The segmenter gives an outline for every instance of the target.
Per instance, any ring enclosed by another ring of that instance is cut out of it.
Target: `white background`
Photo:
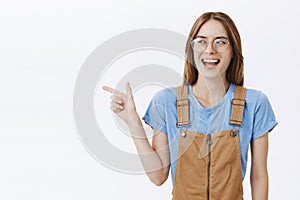
[[[269,162],[270,190],[270,200],[300,199],[299,189],[299,138],[298,118],[300,96],[298,91],[300,62],[299,57],[300,43],[299,6],[296,0],[290,1],[253,0],[243,1],[196,1],[188,0],[175,2],[170,0],[160,1],[156,0],[148,1],[142,0],[78,1],[62,0],[42,1],[34,0],[20,1],[12,0],[0,2],[0,160],[0,199],[10,200],[15,199],[70,199],[74,200],[89,199],[170,199],[171,187],[170,179],[161,187],[154,186],[145,175],[134,175],[117,172],[102,165],[91,156],[82,145],[74,124],[72,106],[74,85],[81,66],[90,53],[103,42],[112,37],[123,32],[141,28],[158,28],[171,30],[187,35],[193,23],[200,14],[207,11],[224,11],[232,17],[239,29],[242,38],[245,61],[245,69],[246,87],[262,90],[269,98],[274,109],[279,124],[270,135]],[[136,92],[138,109],[143,114],[151,96],[161,87],[152,87],[152,93],[143,96],[141,91]],[[126,151],[134,151],[133,145],[127,137],[118,141],[113,141]],[[108,112],[109,95],[103,93],[105,97],[100,104],[103,110],[95,110],[96,114]],[[249,172],[245,180],[245,199],[249,199]],[[116,83],[120,77],[110,74],[110,83]],[[181,72],[181,66],[173,70]],[[114,126],[112,114],[108,114],[112,122]],[[149,59],[143,64],[149,64]]]

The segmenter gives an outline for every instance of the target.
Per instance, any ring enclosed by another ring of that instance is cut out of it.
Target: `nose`
[[[212,42],[208,42],[205,50],[205,53],[210,54],[211,54],[215,53],[215,49],[213,47],[213,43]]]

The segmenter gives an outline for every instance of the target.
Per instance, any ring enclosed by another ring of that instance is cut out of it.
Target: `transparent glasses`
[[[201,53],[205,51],[209,43],[213,43],[212,44],[213,49],[217,52],[225,52],[230,44],[228,39],[224,38],[217,38],[212,41],[208,41],[207,39],[202,38],[198,37],[200,38],[194,38],[196,39],[192,40],[191,45],[192,49],[196,52]]]

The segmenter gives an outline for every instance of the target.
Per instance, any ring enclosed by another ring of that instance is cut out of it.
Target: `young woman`
[[[277,124],[272,108],[266,96],[261,92],[243,87],[244,80],[242,48],[239,33],[234,23],[229,16],[220,12],[208,12],[200,16],[193,25],[188,38],[185,51],[186,56],[183,85],[176,88],[168,88],[157,93],[150,103],[143,120],[153,128],[154,134],[150,145],[139,117],[135,109],[135,105],[129,84],[126,85],[126,95],[105,85],[103,89],[112,93],[110,106],[112,111],[125,121],[130,130],[145,171],[152,182],[157,185],[163,184],[167,180],[170,168],[173,184],[173,199],[183,200],[187,199],[236,200],[243,199],[242,181],[246,172],[248,148],[251,147],[251,179],[252,199],[268,200],[268,175],[267,168],[268,134]]]

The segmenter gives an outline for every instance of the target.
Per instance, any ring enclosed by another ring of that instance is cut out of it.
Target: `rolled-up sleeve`
[[[166,124],[165,109],[165,96],[162,90],[153,97],[147,109],[145,114],[142,119],[143,119],[146,124],[148,124],[151,128],[156,129],[165,134],[167,134]]]
[[[278,123],[276,120],[272,107],[267,97],[264,93],[260,92],[260,94],[257,100],[255,111],[253,126],[253,129],[251,141],[252,141],[260,137],[266,133],[272,131],[273,129]]]

